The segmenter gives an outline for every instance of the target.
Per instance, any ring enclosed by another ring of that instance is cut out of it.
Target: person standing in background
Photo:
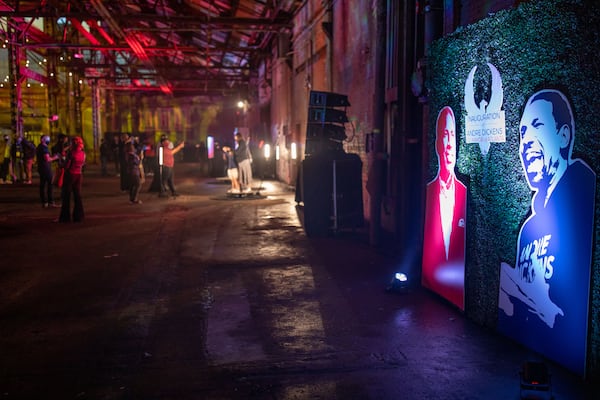
[[[234,136],[236,147],[234,152],[235,158],[235,162],[237,163],[239,171],[239,177],[240,191],[246,193],[252,192],[251,183],[252,185],[252,167],[251,160],[252,160],[250,152],[246,142],[240,132],[236,132]]]
[[[75,136],[72,140],[71,148],[66,157],[65,172],[65,176],[62,191],[62,206],[58,222],[82,222],[84,218],[84,211],[81,194],[82,182],[82,173],[86,158],[82,137]],[[71,198],[71,194],[73,194],[74,207],[71,216],[70,202]]]
[[[67,135],[59,133],[57,138],[57,142],[52,146],[51,150],[51,154],[58,156],[59,161],[57,164],[54,176],[53,177],[53,185],[59,188],[62,188],[64,176],[64,165],[63,160],[64,160],[69,149],[69,139]]]
[[[24,173],[23,153],[22,140],[22,136],[17,136],[15,140],[11,145],[10,152],[10,162],[12,171],[11,175],[13,183],[23,182],[25,174]]]
[[[37,167],[40,180],[39,187],[39,191],[42,207],[46,208],[50,206],[55,206],[53,195],[52,176],[52,162],[59,159],[59,155],[51,155],[48,146],[50,142],[50,136],[44,135],[36,149]]]
[[[178,146],[174,147],[173,143],[169,141],[167,137],[163,136],[161,139],[161,143],[163,154],[162,177],[159,197],[167,197],[166,190],[170,190],[172,196],[175,197],[179,196],[175,189],[173,179],[174,175],[173,171],[174,165],[174,155],[184,148],[185,142],[180,143]]]
[[[126,145],[126,155],[127,169],[129,184],[129,200],[131,204],[141,204],[142,202],[138,198],[142,182],[143,170],[141,167],[141,159],[137,152],[133,142],[129,141]]]
[[[108,176],[108,173],[107,168],[109,160],[111,159],[112,151],[109,144],[108,144],[104,138],[101,139],[100,150],[101,172],[102,177],[103,176]]]
[[[234,154],[230,146],[223,146],[223,150],[226,160],[225,160],[227,167],[227,176],[231,182],[231,188],[226,192],[231,193],[240,193],[240,187],[238,179],[239,175],[238,168],[237,163],[236,165]]]
[[[111,145],[112,156],[113,162],[114,160],[115,171],[115,175],[118,177],[120,174],[120,167],[119,162],[120,164],[119,153],[119,145],[120,139],[119,135],[115,134],[113,137]]]
[[[36,147],[33,142],[30,141],[23,137],[22,143],[23,153],[23,162],[25,174],[25,184],[32,184],[32,170],[34,161],[36,154]]]
[[[5,134],[0,142],[0,184],[8,183],[9,170],[10,160],[10,136],[7,134]]]

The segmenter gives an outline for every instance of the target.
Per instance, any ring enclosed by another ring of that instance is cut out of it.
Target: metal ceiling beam
[[[130,34],[125,33],[117,22],[106,8],[102,0],[90,0],[95,10],[100,14],[102,18],[109,26],[112,32],[118,36],[128,44],[133,52],[144,65],[153,69],[153,63],[144,48],[135,36]],[[157,79],[161,90],[166,94],[172,94],[168,81],[164,77],[160,76]]]
[[[171,68],[175,70],[181,71],[190,70],[216,70],[214,69],[229,71],[241,72],[248,71],[248,68],[244,67],[237,66],[203,65],[197,65],[185,64],[181,65],[167,64],[158,65],[158,68]],[[115,64],[111,63],[96,63],[76,62],[72,62],[71,66],[86,68],[90,68],[107,69],[115,67]],[[116,67],[119,67],[118,63]]]
[[[85,59],[78,58],[65,65],[75,68],[81,68],[87,78],[101,80],[106,88],[120,79],[128,80],[141,79],[150,80],[165,93],[169,91],[206,91],[208,86],[236,87],[247,84],[258,72],[249,70],[249,63],[255,64],[256,58],[269,57],[271,40],[279,33],[289,32],[293,29],[292,16],[299,5],[289,0],[223,0],[223,7],[219,16],[210,16],[204,8],[191,8],[167,1],[163,3],[152,0],[119,1],[105,0],[49,0],[40,2],[20,0],[10,1],[0,0],[0,18],[7,17],[23,36],[26,31],[29,40],[19,40],[13,44],[23,49],[41,53],[56,51],[71,53],[83,52]],[[63,37],[44,37],[34,30],[27,18],[48,18],[52,19],[65,18],[76,23],[66,24]],[[71,28],[75,28],[80,36],[84,37],[85,44],[75,43],[66,34]],[[168,15],[164,15],[160,4],[171,7]],[[88,23],[89,27],[81,25],[79,21]],[[129,90],[142,90],[133,86]],[[140,7],[126,7],[133,4]],[[89,65],[84,60],[92,60]],[[99,58],[101,52],[105,58]]]
[[[258,46],[235,46],[217,45],[206,49],[193,46],[169,47],[164,46],[156,47],[144,47],[144,50],[149,53],[166,52],[170,52],[177,51],[185,53],[190,53],[203,54],[215,52],[246,52],[271,54],[265,50],[261,50]],[[133,50],[126,44],[116,45],[104,45],[84,44],[55,42],[37,42],[33,43],[26,43],[22,44],[14,43],[23,49],[65,49],[82,50],[113,51],[129,51]]]
[[[172,27],[167,29],[189,30],[195,30],[209,28],[218,31],[222,29],[277,31],[284,29],[293,29],[293,24],[283,18],[275,19],[232,17],[211,17],[199,15],[190,17],[182,16],[171,16],[167,18],[161,15],[147,14],[130,14],[121,16],[129,21],[158,21]],[[0,17],[23,18],[63,18],[83,20],[94,19],[104,19],[105,17],[99,13],[74,12],[68,11],[64,12],[54,11],[50,12],[42,10],[20,11],[0,10]],[[143,30],[143,28],[137,27],[129,27],[123,26],[124,30],[130,29]]]
[[[214,82],[247,82],[247,80],[239,76],[203,76],[196,77],[181,77],[170,81],[174,83],[183,82],[203,82],[207,81]],[[106,76],[100,74],[90,79],[109,79],[117,81],[120,80],[134,80],[139,79],[154,80],[158,79],[156,74],[133,73],[131,74],[108,74],[107,72]],[[175,89],[178,86],[174,85]]]

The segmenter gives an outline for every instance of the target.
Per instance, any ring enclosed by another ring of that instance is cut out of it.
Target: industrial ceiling
[[[292,28],[292,17],[302,2],[297,0],[136,0],[114,1],[92,0],[54,1],[0,1],[0,34],[4,36],[5,42],[43,57],[54,54],[63,57],[87,79],[95,79],[101,86],[120,90],[157,91],[172,95],[188,95],[192,94],[225,95],[247,87],[258,75],[258,66],[261,60],[270,57],[271,42],[281,35],[289,35]],[[30,72],[29,77],[36,77],[35,73]]]

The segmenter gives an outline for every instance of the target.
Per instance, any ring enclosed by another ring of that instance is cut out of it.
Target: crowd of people
[[[83,140],[80,136],[75,136],[71,138],[63,134],[58,134],[56,143],[50,146],[51,138],[47,135],[43,135],[40,139],[40,143],[36,146],[33,142],[22,136],[17,136],[12,141],[10,135],[4,134],[0,149],[0,183],[5,184],[32,184],[33,172],[33,165],[36,164],[39,177],[39,199],[43,208],[55,207],[61,210],[56,222],[81,222],[84,218],[83,204],[81,195],[82,177],[86,159]],[[60,206],[56,201],[54,191],[55,187],[60,190]],[[71,197],[73,201],[73,209],[71,209]]]
[[[30,140],[22,136],[13,137],[5,133],[0,142],[0,184],[32,184],[32,168],[36,165],[39,178],[39,200],[43,208],[61,208],[56,222],[81,222],[84,218],[84,210],[81,190],[86,161],[84,140],[79,136],[69,136],[61,133],[57,135],[55,143],[51,144],[50,135],[42,135],[37,146]],[[130,204],[142,204],[140,193],[147,177],[153,177],[152,185],[147,190],[157,192],[159,197],[179,197],[174,181],[175,155],[185,148],[185,141],[176,145],[165,135],[161,137],[158,147],[148,142],[142,142],[138,136],[124,133],[101,139],[100,145],[100,171],[102,176],[110,176],[110,164],[114,165],[114,176],[118,177],[120,191],[128,195]],[[231,182],[231,187],[227,193],[252,193],[252,156],[247,142],[239,132],[234,132],[234,146],[219,147],[218,151],[222,153],[224,172]]]
[[[12,142],[9,135],[5,134],[0,145],[0,184],[11,183],[15,183],[32,184],[32,170],[36,153],[36,147],[32,142],[20,136]]]
[[[108,164],[112,161],[115,167],[115,175],[119,177],[120,190],[129,194],[129,201],[133,204],[142,204],[139,195],[147,176],[154,178],[149,190],[158,192],[158,197],[178,197],[179,195],[175,188],[174,181],[174,171],[175,155],[184,148],[186,142],[182,142],[175,146],[164,134],[157,149],[150,143],[142,142],[138,136],[133,136],[125,133],[115,137],[112,146],[103,140],[100,147],[101,161],[101,175],[108,176]]]
[[[56,222],[82,222],[85,216],[82,197],[82,185],[86,159],[84,140],[79,136],[58,135],[55,143],[51,145],[51,138],[47,135],[41,136],[38,146],[21,135],[12,139],[10,135],[4,134],[0,146],[0,183],[5,184],[32,184],[32,166],[36,164],[39,177],[39,199],[43,208],[61,208]],[[139,143],[139,139],[125,134],[120,136],[108,150],[113,153],[108,158],[106,142],[102,139],[101,146],[102,175],[108,175],[107,167],[105,163],[108,159],[115,160],[116,175],[120,177],[121,190],[128,193],[130,204],[142,204],[139,195],[145,176],[143,161],[145,147]],[[164,182],[175,192],[171,175],[171,180]],[[55,192],[58,188],[60,195],[56,196]]]

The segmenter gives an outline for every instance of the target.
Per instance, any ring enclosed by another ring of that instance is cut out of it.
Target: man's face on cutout
[[[455,124],[453,117],[450,113],[441,116],[442,119],[438,125],[437,140],[438,153],[440,158],[440,169],[445,171],[448,173],[453,174],[456,162],[456,147]]]
[[[520,123],[520,155],[527,179],[531,188],[547,188],[558,167],[559,163],[564,160],[560,153],[561,145],[561,137],[557,128],[555,119],[552,113],[552,103],[545,100],[537,100],[527,104],[523,113]]]

